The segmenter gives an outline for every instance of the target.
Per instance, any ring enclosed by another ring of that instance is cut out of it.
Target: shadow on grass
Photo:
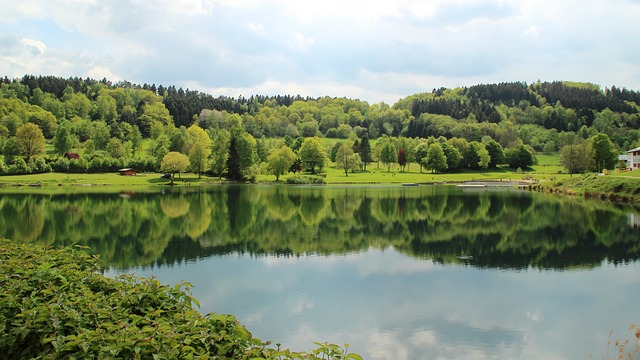
[[[169,184],[171,181],[171,179],[169,179],[157,177],[158,178],[151,178],[146,180],[148,183],[153,184]],[[175,182],[179,182],[180,179],[175,179]]]

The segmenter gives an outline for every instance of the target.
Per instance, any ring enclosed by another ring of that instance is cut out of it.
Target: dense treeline
[[[614,168],[617,154],[640,145],[640,93],[614,87],[603,91],[594,84],[555,82],[482,84],[464,88],[448,89],[442,88],[402,99],[392,106],[343,98],[287,96],[216,97],[198,91],[154,84],[137,85],[123,80],[113,84],[107,80],[25,75],[19,79],[0,78],[0,172],[13,173],[56,171],[112,171],[120,167],[135,167],[141,170],[179,172],[189,168],[198,173],[208,173],[236,179],[249,179],[262,172],[269,171],[277,176],[289,169],[315,172],[334,162],[346,172],[356,169],[365,170],[369,162],[398,163],[402,170],[406,163],[418,163],[437,172],[505,165],[525,168],[535,163],[535,157],[530,161],[515,161],[512,155],[518,153],[555,152],[570,146],[582,146],[582,159],[573,159],[582,166],[571,166],[570,172]],[[350,149],[319,149],[317,142],[306,141],[315,137],[341,139]],[[595,154],[594,138],[601,135],[606,136],[607,154]],[[188,161],[173,154],[163,167],[164,157],[171,152],[187,156]],[[465,161],[451,161],[453,147]],[[436,144],[435,149],[419,149],[419,143]],[[276,156],[268,157],[282,146],[286,146],[294,152],[278,151]],[[445,168],[438,145],[449,162]],[[378,145],[389,141],[394,148]],[[365,136],[368,148],[361,146]]]

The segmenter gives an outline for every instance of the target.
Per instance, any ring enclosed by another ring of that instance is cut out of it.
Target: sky
[[[173,85],[219,96],[286,95],[345,97],[375,103],[383,101],[390,105],[407,96],[441,87],[452,88],[479,84],[518,81],[528,82],[564,80],[595,83],[603,87],[617,86],[640,91],[640,0],[322,0],[22,0],[0,1],[0,75],[15,78],[28,74],[130,81],[139,84]]]

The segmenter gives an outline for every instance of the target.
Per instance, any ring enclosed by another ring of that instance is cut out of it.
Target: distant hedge
[[[201,314],[193,307],[199,303],[188,292],[189,283],[184,283],[171,287],[161,284],[156,280],[125,275],[112,280],[100,274],[99,261],[78,247],[47,249],[33,245],[17,244],[5,239],[0,240],[0,359],[109,358],[151,359],[202,358],[229,359],[317,359],[321,358],[362,359],[335,345],[316,343],[320,347],[309,353],[294,353],[287,350],[269,348],[267,344],[256,338],[231,315]]]
[[[315,175],[295,175],[287,178],[286,182],[289,184],[325,184],[326,182],[323,177]]]

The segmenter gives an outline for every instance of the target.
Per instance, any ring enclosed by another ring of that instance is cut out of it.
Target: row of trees
[[[285,138],[281,144],[276,143],[273,149],[266,149],[264,138],[259,142],[239,126],[231,132],[225,130],[207,131],[194,124],[189,129],[169,127],[163,130],[155,140],[151,153],[153,160],[147,165],[153,170],[179,174],[189,169],[199,174],[206,172],[236,180],[250,179],[261,172],[268,172],[275,175],[277,180],[289,171],[304,170],[313,173],[321,171],[331,160],[348,175],[349,171],[366,170],[367,165],[375,160],[390,169],[391,165],[397,163],[402,172],[411,163],[418,163],[420,168],[437,172],[452,171],[465,168],[476,169],[494,168],[505,163],[514,168],[526,168],[536,163],[534,153],[527,147],[522,145],[504,150],[500,143],[488,137],[482,142],[468,142],[463,138],[398,138],[384,137],[378,140],[372,149],[367,135],[353,142],[337,142],[329,154],[319,138]],[[52,169],[65,171],[112,170],[121,166],[122,162],[107,162],[103,158],[122,159],[130,158],[133,148],[139,148],[140,134],[134,130],[130,134],[137,134],[123,144],[117,137],[108,138],[108,131],[105,123],[95,122],[91,136],[83,145],[83,154],[89,160],[58,158],[52,165],[37,156],[44,153],[45,138],[40,128],[32,123],[25,123],[16,130],[16,136],[9,139],[5,145],[5,157],[12,166],[12,172],[44,172]],[[617,159],[613,144],[606,134],[598,134],[581,143],[577,137],[561,150],[561,162],[571,174],[614,167]],[[67,152],[73,148],[75,140],[69,127],[69,122],[65,122],[59,128],[53,140],[54,151],[59,154]],[[144,162],[137,162],[139,168],[145,168]]]

